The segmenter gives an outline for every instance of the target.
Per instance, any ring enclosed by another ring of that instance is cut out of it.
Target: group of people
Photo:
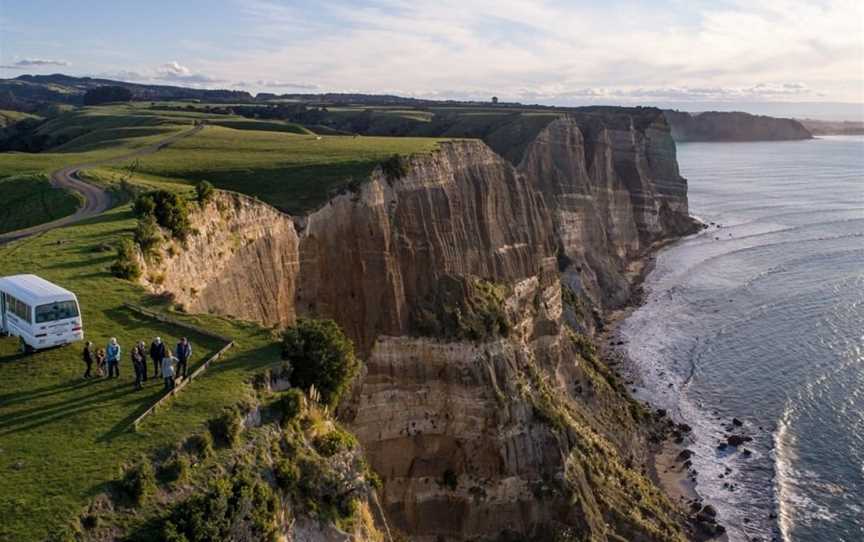
[[[135,389],[141,389],[144,382],[148,380],[148,356],[152,360],[153,370],[152,378],[162,377],[166,391],[172,389],[178,376],[182,379],[188,378],[188,365],[192,355],[192,345],[186,337],[181,338],[173,351],[164,343],[160,337],[156,337],[148,350],[144,341],[140,341],[132,348],[131,359],[135,376]],[[82,355],[86,368],[83,376],[86,380],[94,376],[93,368],[95,364],[95,377],[102,377],[107,373],[107,378],[119,378],[121,353],[122,351],[117,339],[112,337],[105,348],[95,350],[92,342],[86,342]]]

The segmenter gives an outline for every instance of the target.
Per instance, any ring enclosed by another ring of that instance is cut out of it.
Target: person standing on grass
[[[141,340],[133,349],[131,356],[135,375],[135,389],[138,390],[142,389],[142,383],[146,376],[146,356],[145,343]]]
[[[191,344],[186,337],[183,337],[177,345],[175,351],[175,355],[178,361],[177,366],[177,374],[184,380],[187,376],[187,365],[192,355],[192,349]]]
[[[100,348],[96,354],[96,373],[98,377],[104,377],[105,373],[106,353],[104,348]]]
[[[173,389],[174,385],[174,377],[175,375],[173,363],[174,359],[172,355],[166,354],[161,363],[161,372],[164,382],[166,391]]]
[[[121,348],[116,338],[112,337],[109,342],[106,349],[106,357],[108,368],[108,376],[111,377],[119,378],[119,363],[121,355]]]
[[[163,360],[167,354],[167,350],[165,345],[162,341],[161,337],[156,337],[154,341],[151,343],[150,350],[150,354],[153,364],[153,377],[156,378],[161,374],[161,365]],[[146,379],[146,373],[145,375],[145,381]]]
[[[82,358],[86,366],[86,369],[84,373],[83,378],[87,379],[91,378],[91,370],[94,360],[95,354],[93,351],[93,342],[87,341],[85,345],[84,349],[82,353]]]

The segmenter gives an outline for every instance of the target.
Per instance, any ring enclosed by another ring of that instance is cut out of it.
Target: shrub
[[[213,440],[211,434],[207,433],[196,434],[187,438],[183,447],[186,452],[192,454],[200,461],[206,460],[212,456],[214,452],[213,447]]]
[[[155,216],[155,212],[156,204],[152,193],[148,192],[140,195],[135,199],[133,206],[133,212],[137,217],[142,218],[146,216]]]
[[[133,208],[134,213],[140,218],[150,215],[154,216],[158,224],[171,232],[173,237],[184,240],[191,232],[188,207],[185,200],[178,194],[164,190],[158,190],[141,194],[136,198]]]
[[[160,477],[164,482],[182,483],[188,480],[191,467],[191,463],[188,456],[183,453],[176,453],[165,463],[162,466],[160,470]]]
[[[322,455],[326,457],[330,457],[342,451],[354,449],[358,443],[354,436],[338,428],[329,433],[315,438],[313,444],[317,451]]]
[[[292,384],[305,390],[313,386],[320,392],[322,400],[326,405],[335,406],[357,372],[359,364],[354,354],[353,345],[333,320],[299,319],[296,324],[285,331],[282,343],[282,357],[291,363],[293,370],[291,377]]]
[[[389,181],[397,180],[403,177],[407,174],[407,167],[403,159],[398,155],[395,154],[390,157],[381,163],[381,167],[386,179]]]
[[[154,470],[150,461],[145,457],[141,457],[139,461],[131,467],[126,470],[124,475],[120,482],[120,487],[121,491],[128,499],[136,504],[142,504],[148,496],[154,493],[156,488],[156,483]]]
[[[233,448],[239,441],[243,426],[243,421],[239,413],[236,408],[228,408],[218,417],[210,420],[209,427],[213,440],[222,445]]]
[[[117,248],[117,258],[110,268],[111,273],[116,277],[128,280],[137,280],[141,275],[142,271],[137,259],[135,247],[131,240],[127,239],[123,239]]]
[[[278,501],[269,486],[248,473],[237,473],[230,477],[222,477],[212,483],[210,489],[204,493],[199,493],[173,507],[173,511],[162,527],[161,539],[170,542],[202,542],[222,539],[229,540],[272,540],[276,534],[275,516],[277,511]]]
[[[276,482],[280,489],[287,493],[291,492],[295,487],[300,478],[300,471],[298,466],[293,462],[287,459],[283,459],[276,463],[274,470],[274,475]]]
[[[133,238],[145,255],[151,254],[158,248],[162,241],[162,234],[154,216],[147,215],[138,219]]]
[[[211,200],[215,192],[213,185],[207,181],[201,181],[195,185],[195,189],[196,199],[200,205],[204,205]]]
[[[297,389],[289,389],[277,400],[277,409],[281,416],[283,425],[291,422],[295,420],[301,412],[303,407],[303,403],[305,399],[302,392]]]

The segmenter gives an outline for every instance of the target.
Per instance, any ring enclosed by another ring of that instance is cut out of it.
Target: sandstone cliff
[[[555,118],[520,144],[509,142],[506,160],[479,139],[442,143],[436,152],[406,159],[403,176],[387,176],[381,169],[353,192],[343,193],[307,216],[290,217],[245,196],[224,194],[193,218],[197,233],[185,250],[166,251],[160,264],[146,272],[146,283],[155,291],[169,293],[190,310],[216,312],[279,326],[290,325],[297,316],[333,317],[356,343],[365,363],[364,372],[340,410],[342,420],[356,433],[373,467],[384,478],[381,500],[392,526],[419,540],[548,537],[567,532],[575,539],[661,540],[682,538],[675,510],[642,475],[646,434],[643,412],[596,356],[584,334],[594,329],[596,313],[621,303],[629,296],[624,272],[629,262],[645,254],[656,241],[693,231],[687,208],[686,181],[679,176],[670,131],[660,110],[639,109],[573,113]]]
[[[672,137],[678,142],[693,141],[774,141],[812,139],[811,133],[798,120],[753,115],[741,112],[706,112],[697,114],[669,110],[663,111],[672,129]]]

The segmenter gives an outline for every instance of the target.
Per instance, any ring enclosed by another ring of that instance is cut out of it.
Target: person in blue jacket
[[[116,338],[112,337],[109,341],[106,350],[106,358],[108,369],[108,377],[119,377],[119,365],[121,353],[121,348]]]
[[[191,344],[186,337],[183,337],[177,345],[175,351],[175,356],[177,360],[177,374],[181,379],[185,379],[187,376],[187,365],[192,355],[192,349]]]

